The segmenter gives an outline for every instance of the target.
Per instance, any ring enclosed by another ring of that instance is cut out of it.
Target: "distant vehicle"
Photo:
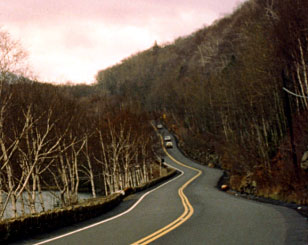
[[[171,141],[167,141],[165,145],[167,149],[168,148],[173,148],[173,143]]]
[[[161,124],[157,124],[157,129],[162,129],[163,127],[163,125]]]
[[[165,136],[164,138],[164,141],[171,141],[171,136],[167,135],[169,136]]]

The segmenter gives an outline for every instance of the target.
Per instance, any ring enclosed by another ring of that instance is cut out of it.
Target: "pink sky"
[[[214,20],[234,10],[242,0],[145,0],[34,0],[0,0],[0,21],[2,28],[6,30],[16,39],[20,40],[24,48],[29,54],[29,63],[32,71],[40,81],[63,83],[69,81],[75,83],[89,83],[94,82],[97,71],[117,63],[127,56],[151,47],[156,40],[158,44],[171,42],[178,37],[189,34],[206,25],[210,25]]]

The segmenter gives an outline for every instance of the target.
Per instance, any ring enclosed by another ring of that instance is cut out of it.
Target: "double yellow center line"
[[[184,193],[184,190],[188,185],[202,174],[202,171],[198,169],[186,165],[181,162],[180,162],[171,156],[164,147],[163,148],[165,152],[168,156],[171,159],[176,163],[181,166],[191,169],[197,172],[197,174],[186,182],[186,183],[179,188],[178,193],[181,199],[182,203],[184,207],[184,211],[182,215],[180,216],[175,220],[166,226],[147,236],[141,239],[134,243],[132,244],[134,245],[141,244],[139,245],[147,244],[163,236],[171,231],[175,229],[186,221],[193,215],[194,211],[194,210],[188,199]]]

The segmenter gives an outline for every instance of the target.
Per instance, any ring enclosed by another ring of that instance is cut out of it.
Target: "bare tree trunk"
[[[25,216],[25,209],[24,196],[22,193],[20,196],[21,208],[21,212],[22,216]]]
[[[307,71],[305,59],[304,55],[303,50],[302,44],[300,39],[298,38],[299,47],[301,60],[302,69],[304,80],[305,85],[306,89],[305,94],[302,95],[306,96],[305,95],[307,96],[308,92],[308,86],[307,75]]]
[[[4,206],[4,200],[3,200],[5,192],[4,193],[3,187],[4,189],[3,184],[3,179],[1,175],[0,176],[0,210],[3,210]],[[1,216],[0,219],[1,221]]]
[[[12,191],[11,189],[10,192],[7,194],[6,199],[4,203],[3,208],[0,213],[0,219],[2,219],[5,213],[7,206],[11,199]]]
[[[11,196],[11,201],[12,209],[13,217],[16,218],[17,218],[17,201],[15,193],[12,193]]]
[[[15,195],[14,191],[13,176],[12,172],[11,167],[10,165],[6,165],[6,170],[8,182],[9,192],[9,194],[7,198],[11,200],[11,205],[12,209],[13,217],[17,217],[16,197],[16,193]]]
[[[105,171],[104,176],[105,190],[106,196],[107,196],[113,192],[112,187],[111,178]]]
[[[87,165],[88,166],[84,166],[84,172],[87,176],[88,175],[90,181],[92,196],[94,198],[96,198],[96,193],[95,186],[94,175],[91,161],[90,156],[88,145],[88,141],[89,141],[88,135],[86,135],[85,140],[85,146],[82,152],[83,152],[84,155],[86,159]]]
[[[4,193],[2,189],[0,191],[0,210],[3,210],[4,206],[3,203],[4,205],[3,200]]]
[[[36,196],[35,193],[32,192],[31,194],[31,192],[27,187],[26,189],[28,196],[29,206],[31,214],[35,214],[36,213],[35,200]]]
[[[303,85],[302,79],[301,77],[299,64],[296,64],[296,69],[297,79],[299,83],[301,90],[301,94],[304,96],[305,96],[305,89]],[[304,97],[303,100],[306,110],[308,107],[307,99]]]
[[[91,187],[92,197],[95,198],[96,198],[96,192],[94,178],[93,172],[91,170],[90,175],[90,179]]]
[[[41,207],[43,212],[46,210],[45,207],[44,198],[42,192],[40,179],[39,175],[36,176],[37,180],[38,194],[40,202]]]
[[[29,206],[31,214],[35,214],[36,212],[36,205],[35,207],[36,199],[36,182],[35,180],[33,184],[32,185],[32,189],[29,183],[27,185],[25,189],[28,195]]]

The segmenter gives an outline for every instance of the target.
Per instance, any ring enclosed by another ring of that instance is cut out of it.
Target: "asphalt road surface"
[[[207,245],[217,244],[221,245],[262,244],[278,245],[287,244],[308,244],[308,228],[307,219],[293,210],[284,207],[271,205],[248,200],[219,191],[215,186],[222,173],[220,170],[204,167],[184,157],[177,148],[173,147],[172,149],[168,149],[168,153],[165,158],[165,162],[179,170],[179,174],[174,178],[149,190],[130,196],[121,204],[109,213],[82,223],[46,234],[39,234],[31,239],[15,244],[149,244],[203,244]],[[162,130],[165,135],[168,131]],[[175,146],[174,137],[172,140]]]

